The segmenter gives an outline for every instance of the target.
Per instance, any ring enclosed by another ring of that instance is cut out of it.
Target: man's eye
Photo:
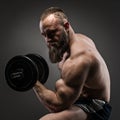
[[[52,38],[55,34],[56,31],[54,30],[49,32],[48,31],[47,36],[50,38]]]

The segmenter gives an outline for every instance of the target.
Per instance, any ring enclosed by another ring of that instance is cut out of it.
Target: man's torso
[[[76,57],[81,57],[81,54],[85,54],[91,57],[89,58],[92,59],[93,62],[92,63],[87,77],[81,93],[80,96],[80,98],[86,98],[101,99],[105,101],[109,102],[110,96],[110,82],[109,73],[106,65],[103,59],[97,50],[92,40],[85,36],[80,34],[76,34],[76,39],[74,43],[72,43],[70,56],[65,61],[63,57],[63,61],[59,64],[60,66],[61,72],[63,69],[63,65],[65,68],[65,64],[67,67],[67,64],[66,64],[69,60],[70,59],[74,56],[74,59],[78,58]]]

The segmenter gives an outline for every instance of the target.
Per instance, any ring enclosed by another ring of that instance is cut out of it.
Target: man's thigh
[[[55,113],[51,113],[46,115],[39,119],[40,120],[87,120],[87,114],[80,108],[76,106],[73,106],[68,109],[61,112]]]

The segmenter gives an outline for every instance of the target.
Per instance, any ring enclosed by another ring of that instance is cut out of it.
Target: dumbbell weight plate
[[[26,56],[33,60],[36,64],[38,68],[39,78],[38,80],[43,84],[46,82],[49,74],[49,70],[48,65],[44,58],[41,56],[37,54],[27,54]]]
[[[38,70],[35,63],[28,57],[26,56],[19,55],[14,57],[10,60],[9,60],[6,66],[5,71],[5,75],[8,85],[13,89],[19,91],[25,91],[31,89],[35,83],[38,78]]]

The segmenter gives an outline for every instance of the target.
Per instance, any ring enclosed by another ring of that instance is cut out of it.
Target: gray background
[[[1,0],[0,5],[0,79],[0,120],[36,120],[48,112],[38,100],[34,93],[32,89],[26,92],[17,92],[11,89],[6,83],[4,73],[6,62],[11,58],[16,55],[22,54],[24,55],[28,53],[37,53],[44,57],[47,61],[50,69],[50,74],[47,83],[44,85],[50,89],[54,89],[54,85],[55,81],[59,78],[59,72],[56,65],[50,63],[48,56],[48,50],[40,33],[39,28],[39,17],[43,10],[51,6],[59,6],[65,10],[75,31],[82,33],[90,37],[95,43],[98,49],[104,58],[108,66],[110,72],[111,78],[111,104],[113,107],[112,115],[111,116],[111,120],[115,120],[120,118],[119,109],[120,105],[119,103],[120,99],[119,88],[119,83],[120,78],[119,73],[120,60],[119,53],[119,49],[120,43],[118,35],[119,35],[120,19],[119,10],[120,5],[118,1],[113,0],[109,1],[95,0],[68,0],[70,1],[64,0],[40,0],[21,0],[17,1],[9,0]]]

